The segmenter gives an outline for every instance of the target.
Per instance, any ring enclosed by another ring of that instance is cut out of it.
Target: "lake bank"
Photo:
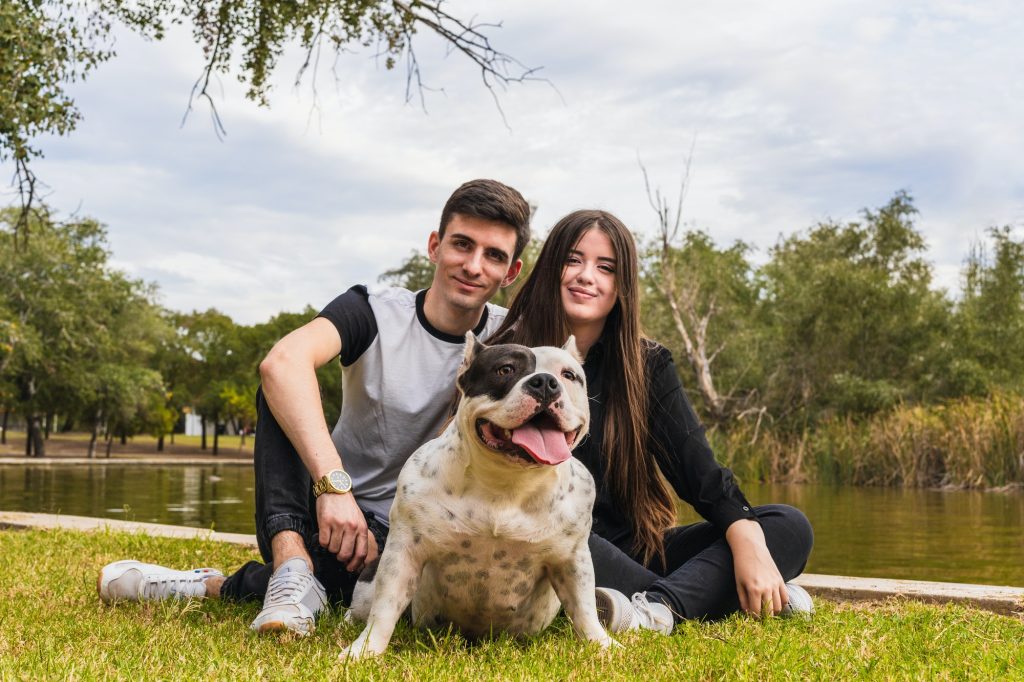
[[[165,437],[163,450],[158,450],[158,442],[155,437],[147,435],[136,435],[127,438],[123,445],[116,437],[111,444],[111,458],[131,457],[136,458],[151,458],[186,456],[201,457],[252,458],[254,436],[245,437],[224,435],[219,437],[219,447],[217,456],[212,453],[213,440],[212,433],[207,436],[207,448],[203,450],[201,436],[176,434],[173,439],[169,435]],[[90,434],[82,432],[54,433],[46,441],[46,456],[41,458],[25,458],[25,435],[23,431],[11,430],[7,432],[6,443],[0,443],[0,458],[22,458],[32,461],[44,462],[52,458],[87,458]],[[106,459],[106,442],[97,442],[96,460]]]

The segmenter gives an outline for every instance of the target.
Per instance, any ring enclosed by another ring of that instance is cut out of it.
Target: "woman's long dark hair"
[[[634,551],[647,565],[655,555],[664,562],[663,532],[676,521],[673,499],[653,457],[649,454],[648,403],[648,378],[645,367],[645,342],[639,322],[638,261],[634,239],[623,223],[613,215],[599,210],[580,210],[565,216],[551,229],[533,270],[513,301],[505,321],[492,338],[496,342],[509,342],[532,346],[546,345],[561,346],[569,336],[570,329],[561,298],[561,278],[569,255],[589,229],[599,229],[610,239],[616,258],[615,277],[617,301],[605,322],[603,337],[605,345],[600,369],[605,412],[602,449],[606,462],[604,478],[611,495],[634,528]]]

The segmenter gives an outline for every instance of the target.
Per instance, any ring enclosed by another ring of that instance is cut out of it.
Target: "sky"
[[[955,293],[963,258],[989,227],[1007,225],[1024,238],[1024,5],[1014,1],[934,2],[905,1],[643,2],[496,0],[448,3],[452,14],[503,24],[489,33],[494,44],[548,80],[512,85],[498,93],[500,112],[473,65],[426,33],[415,44],[425,83],[424,104],[405,102],[405,69],[386,70],[371,48],[324,58],[316,80],[293,84],[302,55],[290,49],[277,68],[269,107],[258,107],[231,76],[217,82],[214,97],[228,134],[219,140],[203,102],[182,122],[191,88],[202,67],[202,55],[186,30],[175,29],[162,42],[148,42],[122,29],[115,32],[117,56],[70,90],[84,118],[70,136],[38,139],[45,156],[33,165],[59,215],[90,215],[107,225],[115,267],[159,286],[159,302],[176,310],[217,308],[241,323],[258,323],[281,311],[322,306],[354,283],[370,283],[424,245],[450,192],[467,179],[490,176],[518,188],[537,209],[533,231],[542,236],[559,217],[581,207],[613,211],[640,236],[653,235],[657,220],[648,203],[638,159],[643,161],[653,185],[673,197],[690,162],[683,216],[687,228],[706,230],[720,246],[743,239],[762,263],[778,240],[826,220],[856,220],[863,209],[881,207],[900,189],[913,195],[937,285]]]

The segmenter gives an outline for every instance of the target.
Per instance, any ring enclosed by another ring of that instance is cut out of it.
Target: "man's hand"
[[[778,615],[788,600],[785,583],[767,547],[761,526],[755,521],[743,519],[735,522],[726,530],[726,538],[733,555],[736,584],[741,608],[745,612],[754,616]]]
[[[346,564],[346,569],[351,572],[357,571],[363,567],[366,561],[376,558],[377,551],[375,539],[369,531],[363,513],[356,503],[353,494],[324,493],[317,498],[316,505],[320,545],[337,556],[339,561]],[[368,552],[372,545],[373,551],[372,555]]]

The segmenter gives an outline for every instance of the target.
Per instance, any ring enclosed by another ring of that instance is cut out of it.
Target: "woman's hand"
[[[741,519],[730,525],[726,532],[726,539],[733,554],[735,579],[741,609],[750,615],[757,616],[778,615],[788,600],[785,583],[767,547],[762,527],[756,521]]]

